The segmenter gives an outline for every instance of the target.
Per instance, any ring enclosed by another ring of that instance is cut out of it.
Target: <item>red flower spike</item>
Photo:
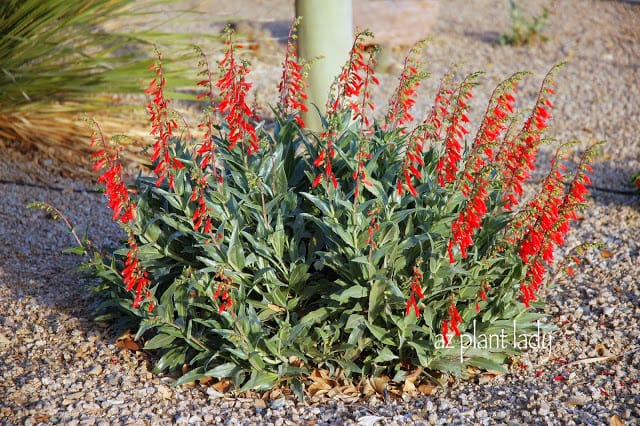
[[[460,248],[462,259],[466,258],[468,248],[473,245],[473,236],[476,230],[480,228],[482,224],[482,219],[487,212],[486,204],[488,197],[488,193],[486,190],[488,183],[483,177],[478,176],[471,191],[462,211],[453,223],[451,229],[452,235],[448,245],[448,250],[450,263],[455,263],[455,259],[453,255],[453,248],[456,244]]]
[[[584,204],[584,195],[586,188],[581,184],[588,169],[587,163],[593,156],[595,152],[595,147],[591,147],[583,155],[576,171],[568,186],[569,190],[564,191],[566,179],[560,171],[562,165],[557,159],[552,162],[552,169],[543,181],[543,190],[535,199],[530,202],[527,211],[527,215],[520,219],[517,228],[512,228],[513,232],[521,236],[519,243],[519,254],[524,264],[528,266],[521,287],[521,301],[528,307],[530,301],[536,300],[535,294],[544,281],[547,266],[552,266],[554,258],[553,253],[554,248],[563,244],[570,227],[570,221],[576,217],[575,211]],[[555,158],[562,158],[564,146]]]
[[[123,283],[127,291],[135,290],[135,297],[132,305],[134,308],[138,308],[144,299],[150,297],[150,292],[147,290],[151,282],[148,278],[147,271],[141,267],[138,257],[138,247],[133,234],[130,234],[128,241],[129,249],[126,256],[125,265],[121,273],[123,277]],[[153,301],[152,301],[148,309],[151,312],[154,306]]]
[[[163,74],[162,59],[162,54],[158,51],[154,67],[156,71],[156,76],[145,91],[151,98],[147,106],[152,130],[151,135],[155,137],[155,141],[153,145],[152,162],[157,162],[154,172],[158,177],[155,185],[159,187],[166,178],[170,190],[174,185],[174,173],[181,168],[182,164],[178,161],[173,159],[169,147],[170,140],[178,126],[176,121],[169,117],[169,101],[164,94],[164,89],[166,82]]]
[[[444,342],[445,346],[448,346],[449,344],[448,333],[448,326],[447,321],[443,321],[442,324],[441,329],[442,335]]]
[[[211,112],[204,113],[204,122],[200,123],[197,127],[205,129],[202,142],[196,153],[200,169],[206,172],[210,170],[216,181],[222,182],[222,174],[219,172],[216,157],[216,148],[213,137],[215,126]],[[205,88],[205,91],[198,95],[199,99],[207,98],[212,112],[216,109],[214,102],[215,94],[213,79],[208,59],[204,52],[198,48],[200,59],[198,64],[202,70],[198,73],[206,78],[197,84]]]
[[[107,142],[101,129],[97,122],[93,121],[92,124],[94,129],[91,141],[93,147],[99,142],[102,148],[91,156],[94,163],[94,171],[99,171],[107,168],[97,179],[98,183],[105,185],[105,194],[107,198],[109,207],[113,212],[112,219],[123,224],[127,224],[135,219],[135,204],[131,199],[122,174],[122,166],[119,155],[120,149],[118,146],[111,148],[107,146]]]
[[[219,299],[220,304],[218,309],[218,313],[221,314],[225,311],[230,309],[233,305],[233,301],[231,296],[229,292],[229,287],[233,282],[232,278],[225,276],[224,271],[218,271],[214,277],[214,281],[218,281],[218,285],[216,291],[213,296],[214,302]]]
[[[425,297],[422,287],[423,274],[420,268],[421,262],[423,261],[419,258],[413,268],[413,273],[410,285],[410,298],[407,300],[406,311],[407,316],[412,305],[416,316],[420,316],[419,309],[416,302]]]
[[[293,115],[296,122],[300,127],[304,127],[304,122],[300,116],[300,112],[308,112],[308,107],[303,103],[308,97],[304,90],[309,84],[303,79],[307,76],[298,60],[296,40],[297,38],[297,27],[300,23],[298,18],[290,28],[282,71],[282,77],[279,84],[280,98],[279,107],[285,115]]]
[[[395,92],[390,101],[388,111],[383,126],[384,130],[392,130],[409,123],[413,121],[414,117],[409,111],[415,104],[415,98],[417,94],[416,88],[420,85],[421,80],[425,78],[427,74],[423,72],[419,72],[420,63],[418,59],[421,50],[425,43],[425,39],[416,43],[409,52],[404,61],[403,69],[399,78],[399,82]]]
[[[352,112],[352,119],[361,121],[360,132],[365,133],[364,127],[368,127],[369,120],[366,116],[366,107],[370,110],[374,109],[370,91],[371,86],[379,83],[374,70],[375,61],[374,56],[375,51],[370,52],[366,61],[364,59],[366,50],[364,40],[368,37],[372,37],[371,33],[366,30],[355,35],[354,40],[347,63],[342,69],[336,83],[332,86],[326,109],[329,115],[335,115],[348,107]]]
[[[467,104],[461,99],[471,97],[471,90],[473,85],[473,81],[478,75],[471,75],[464,80],[459,86],[457,94],[457,100],[453,101],[454,106],[448,118],[449,125],[446,129],[446,133],[444,143],[444,155],[440,160],[438,166],[438,182],[443,187],[447,184],[455,181],[458,168],[458,164],[462,158],[462,139],[468,132],[463,123],[461,117],[465,115],[469,108]]]
[[[231,39],[231,32],[227,32],[226,49],[224,57],[219,63],[221,76],[215,85],[219,89],[222,100],[217,107],[218,112],[223,115],[230,131],[228,135],[229,142],[227,149],[231,151],[240,143],[250,156],[259,150],[256,130],[252,123],[257,119],[255,112],[246,104],[246,97],[252,85],[245,80],[249,70],[246,63],[235,59],[235,46]]]
[[[505,141],[496,161],[500,164],[499,169],[503,171],[502,181],[504,198],[503,198],[505,210],[511,210],[517,206],[517,199],[513,194],[522,195],[522,183],[530,177],[530,170],[535,169],[535,162],[539,146],[542,142],[541,131],[547,127],[546,121],[552,117],[549,111],[554,107],[548,96],[555,93],[550,87],[553,83],[553,76],[558,68],[557,66],[549,71],[544,79],[535,104],[530,115],[525,121],[523,126],[517,135]]]

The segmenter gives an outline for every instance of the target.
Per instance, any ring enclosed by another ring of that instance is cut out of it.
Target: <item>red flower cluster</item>
[[[220,298],[220,305],[218,309],[219,314],[221,314],[226,310],[230,309],[233,305],[233,301],[229,292],[229,288],[233,282],[232,278],[225,276],[223,272],[219,272],[214,276],[214,280],[219,282],[216,291],[213,296],[213,299],[217,299]]]
[[[504,208],[511,211],[518,203],[517,196],[521,196],[523,192],[522,185],[530,176],[530,171],[534,170],[538,149],[541,142],[541,133],[547,127],[547,123],[552,117],[549,111],[554,106],[548,96],[555,93],[551,86],[553,82],[552,77],[557,67],[554,67],[547,75],[544,80],[535,105],[530,116],[526,120],[520,132],[512,139],[505,142],[505,146],[498,156],[497,160],[501,167],[503,175],[503,194]]]
[[[371,182],[367,179],[366,175],[365,162],[373,157],[372,155],[366,151],[366,146],[367,144],[363,141],[360,146],[357,155],[356,153],[357,166],[356,170],[353,172],[352,177],[355,182],[354,194],[354,198],[357,199],[360,193],[360,183],[362,183],[366,186],[370,186]]]
[[[452,235],[447,247],[450,263],[455,263],[455,258],[453,252],[453,247],[457,244],[460,249],[462,258],[466,258],[467,254],[467,248],[473,245],[473,235],[477,229],[481,228],[482,219],[487,212],[486,202],[489,196],[487,189],[488,183],[482,176],[477,176],[472,196],[467,201],[464,208],[456,219],[452,225]]]
[[[147,271],[143,269],[139,262],[138,255],[138,247],[134,236],[130,234],[128,241],[129,249],[126,257],[124,269],[122,271],[123,279],[127,292],[135,289],[136,295],[132,305],[135,309],[139,307],[144,298],[150,298],[151,294],[148,288],[151,283],[148,277]],[[153,312],[154,304],[152,300],[148,308],[149,312]]]
[[[367,213],[370,219],[369,223],[369,227],[367,231],[367,238],[365,244],[370,247],[370,254],[373,249],[377,248],[377,244],[374,239],[374,234],[379,231],[380,227],[376,216],[378,210],[371,210]]]
[[[335,150],[333,146],[333,132],[329,130],[320,134],[321,139],[326,141],[326,146],[320,150],[318,157],[314,160],[313,165],[318,168],[322,166],[324,170],[323,173],[318,174],[312,183],[312,187],[315,188],[325,179],[333,185],[334,189],[338,189],[338,182],[333,171],[331,160],[335,155]]]
[[[279,84],[280,98],[279,106],[286,115],[294,114],[294,118],[300,127],[304,127],[304,122],[300,116],[299,112],[308,112],[308,107],[303,103],[308,97],[304,90],[309,85],[304,79],[305,76],[298,61],[296,40],[297,38],[296,30],[300,20],[298,18],[291,27],[289,33],[282,73],[282,77]]]
[[[515,98],[512,93],[515,89],[518,75],[514,75],[503,83],[494,91],[482,123],[473,143],[471,151],[465,163],[465,167],[459,180],[462,194],[466,197],[467,201],[464,208],[452,225],[452,235],[447,248],[450,262],[454,263],[453,247],[457,244],[460,249],[462,258],[466,258],[467,250],[473,243],[473,236],[476,230],[480,228],[484,216],[487,212],[488,182],[485,177],[488,166],[491,166],[494,158],[494,148],[500,144],[499,139],[503,132],[507,130],[509,121],[515,110],[514,106]]]
[[[420,64],[416,57],[424,44],[424,40],[416,43],[405,58],[402,72],[399,78],[399,83],[397,88],[389,103],[388,111],[383,126],[384,130],[394,129],[398,127],[413,121],[414,117],[410,112],[411,108],[415,105],[416,90],[419,86],[422,79],[426,77],[426,73],[418,71]],[[406,132],[403,128],[402,133]]]
[[[425,141],[435,141],[440,139],[443,123],[449,118],[449,107],[452,101],[453,90],[450,86],[452,76],[451,72],[443,78],[439,89],[434,101],[434,105],[430,113],[423,121],[420,125],[415,128],[410,136],[405,155],[401,171],[396,184],[397,191],[400,196],[404,193],[404,184],[413,196],[419,195],[413,184],[413,178],[420,180],[422,176],[421,168],[424,166],[423,153]],[[411,77],[419,81],[418,76],[422,79],[422,74],[419,73]],[[441,167],[445,166],[443,161]]]
[[[399,176],[396,184],[398,195],[402,195],[404,190],[403,185],[403,181],[412,196],[416,197],[418,193],[413,183],[413,178],[420,180],[422,176],[421,168],[424,166],[423,153],[423,135],[419,135],[416,129],[410,136],[408,145],[405,153],[401,170],[401,176]]]
[[[109,207],[113,212],[113,220],[121,222],[129,234],[128,239],[129,248],[122,273],[124,283],[128,292],[135,289],[136,295],[132,306],[137,309],[144,298],[151,298],[151,293],[147,290],[150,283],[146,272],[140,265],[137,254],[138,248],[133,230],[127,224],[135,219],[135,213],[136,205],[131,199],[122,175],[122,167],[119,157],[119,148],[108,149],[105,138],[98,124],[95,121],[91,123],[94,127],[91,144],[96,146],[99,137],[102,148],[92,156],[94,163],[94,171],[98,171],[106,167],[106,171],[98,178],[98,182],[104,185]],[[152,300],[149,306],[149,313],[153,310],[154,304]]]
[[[216,109],[225,117],[229,128],[229,150],[233,150],[239,141],[250,156],[259,149],[256,130],[252,123],[256,118],[255,112],[246,104],[246,96],[252,85],[245,80],[249,70],[246,63],[237,60],[234,53],[236,47],[242,46],[233,44],[230,32],[226,42],[227,47],[224,58],[219,63],[222,75],[215,85],[219,88],[222,100]]]
[[[333,171],[331,161],[335,155],[335,149],[333,145],[335,135],[335,131],[333,127],[332,118],[336,118],[338,113],[347,107],[352,110],[352,120],[361,120],[361,137],[364,132],[363,126],[367,128],[370,124],[369,119],[365,113],[365,109],[373,110],[375,106],[371,100],[370,85],[379,83],[375,75],[373,66],[375,62],[372,52],[369,56],[365,63],[365,51],[364,38],[372,35],[367,31],[357,34],[350,52],[349,59],[331,89],[331,95],[327,102],[327,117],[330,121],[329,129],[319,135],[322,141],[326,141],[326,145],[320,149],[318,155],[312,164],[316,167],[323,167],[323,173],[317,174],[312,184],[313,189],[324,180],[331,183],[336,190],[338,186],[338,182]],[[355,190],[356,199],[360,190],[360,182],[368,183],[365,172],[365,161],[370,158],[366,145],[361,145],[357,154],[358,166],[352,177],[356,181]]]
[[[197,202],[197,206],[194,210],[192,218],[195,230],[204,232],[204,233],[208,234],[212,232],[212,225],[208,207],[206,206],[205,193],[208,186],[206,179],[206,177],[202,177],[196,181],[189,201],[192,202]]]
[[[523,235],[519,247],[519,255],[525,265],[529,265],[525,277],[520,287],[522,294],[521,300],[528,308],[529,302],[537,300],[535,294],[543,282],[546,271],[546,265],[552,266],[554,259],[554,247],[563,245],[566,234],[569,232],[571,220],[577,220],[576,209],[585,203],[585,196],[588,191],[586,185],[590,184],[590,180],[586,173],[592,170],[587,162],[594,151],[590,149],[586,151],[570,184],[568,191],[564,194],[564,186],[565,178],[559,170],[560,166],[555,166],[543,182],[543,193],[529,204],[530,215],[523,227]]]
[[[156,76],[144,92],[152,96],[152,98],[147,106],[147,110],[150,116],[150,121],[152,125],[151,133],[156,139],[153,146],[152,162],[157,162],[154,172],[158,178],[156,184],[159,187],[164,179],[168,180],[170,190],[174,185],[174,171],[185,167],[178,159],[171,157],[169,146],[169,140],[173,135],[174,131],[178,126],[177,122],[169,117],[169,112],[168,108],[169,100],[164,97],[164,89],[166,82],[163,74],[162,59],[161,53],[157,51],[157,60],[151,65],[150,69],[156,71]]]
[[[112,220],[125,224],[131,221],[135,218],[135,203],[130,199],[129,192],[124,181],[122,174],[122,165],[119,158],[119,146],[109,149],[104,136],[98,124],[94,120],[92,124],[94,128],[91,141],[91,146],[95,146],[100,140],[101,149],[96,152],[92,155],[93,169],[96,172],[106,168],[106,169],[98,178],[98,183],[105,185],[105,191],[108,201],[108,206],[113,212]]]
[[[425,297],[421,285],[423,278],[423,274],[419,266],[421,264],[417,261],[415,266],[414,264],[412,279],[411,282],[411,293],[409,298],[406,303],[405,315],[409,315],[412,308],[417,318],[420,314],[420,312],[416,302]]]
[[[365,48],[364,39],[371,36],[370,32],[367,31],[356,34],[347,65],[342,70],[338,78],[338,87],[336,95],[327,109],[330,114],[342,110],[341,101],[348,102],[347,106],[353,111],[353,120],[361,119],[367,128],[371,123],[365,113],[365,107],[371,110],[375,110],[375,106],[371,98],[370,88],[371,84],[379,85],[379,81],[375,76],[375,72],[373,66],[375,62],[373,52],[369,53],[369,58],[365,61]]]
[[[440,86],[434,100],[434,104],[430,113],[423,123],[429,131],[425,138],[429,138],[435,141],[440,139],[444,123],[445,123],[449,115],[449,111],[454,93],[453,75],[453,71],[451,71],[444,76],[440,83]]]
[[[218,182],[222,182],[222,176],[218,171],[216,160],[216,146],[213,139],[214,125],[213,119],[211,111],[216,110],[213,101],[215,97],[213,79],[207,56],[201,49],[197,48],[200,58],[198,65],[202,70],[197,74],[205,78],[196,84],[206,89],[196,97],[199,99],[208,98],[211,110],[204,114],[205,121],[198,125],[198,127],[205,130],[203,137],[203,142],[197,150],[197,155],[199,159],[199,163],[201,170],[205,171],[211,166],[214,177]]]
[[[483,281],[483,282],[477,296],[478,297],[484,302],[487,302],[487,293],[490,289],[490,287],[487,283]],[[479,302],[477,299],[475,302],[475,306],[476,312],[480,313],[480,307]]]
[[[470,79],[474,77],[473,75],[464,80],[460,85],[457,97],[454,101],[453,110],[447,117],[449,124],[446,129],[446,133],[444,142],[445,150],[443,157],[438,162],[436,168],[438,171],[438,182],[442,188],[447,184],[455,181],[459,162],[462,158],[462,140],[469,132],[464,125],[470,121],[466,114],[469,109],[467,101],[472,98],[472,82]]]
[[[500,143],[499,139],[508,128],[510,120],[514,113],[516,100],[514,96],[517,86],[517,80],[521,74],[516,74],[497,87],[493,94],[479,130],[475,138],[472,146],[473,151],[470,157],[472,164],[465,167],[472,173],[478,173],[485,164],[484,160],[480,154],[484,154],[489,161],[494,161],[494,149]]]
[[[450,328],[452,332],[453,331],[455,335],[459,337],[461,334],[457,325],[462,323],[462,319],[459,314],[455,303],[452,299],[449,306],[449,320],[442,323],[442,336],[446,347],[449,343],[448,334]]]

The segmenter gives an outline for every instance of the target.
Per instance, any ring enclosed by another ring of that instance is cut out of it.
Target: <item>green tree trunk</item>
[[[320,130],[322,126],[314,104],[324,115],[329,88],[348,58],[348,54],[353,41],[352,16],[352,0],[295,0],[296,15],[302,18],[299,29],[299,55],[301,59],[312,61],[308,77],[309,84],[307,105],[310,111],[302,116],[308,128],[314,130]]]

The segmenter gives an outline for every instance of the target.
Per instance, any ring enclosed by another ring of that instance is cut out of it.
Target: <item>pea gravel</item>
[[[74,243],[68,232],[44,212],[24,208],[32,200],[46,201],[62,209],[80,229],[87,229],[93,241],[104,245],[115,244],[121,233],[111,222],[103,195],[92,192],[93,182],[61,177],[58,165],[41,156],[5,149],[0,166],[0,424],[140,425],[159,424],[291,425],[368,424],[401,425],[453,424],[506,425],[639,424],[640,416],[640,198],[630,194],[629,178],[640,169],[640,3],[631,1],[560,0],[551,3],[553,10],[545,33],[550,41],[522,47],[498,46],[494,40],[510,25],[506,0],[455,0],[436,2],[437,14],[423,60],[433,76],[425,85],[417,110],[425,111],[439,78],[450,64],[461,62],[464,73],[484,69],[483,84],[477,91],[476,113],[493,86],[502,78],[522,69],[532,70],[533,78],[521,87],[522,98],[529,101],[535,94],[535,85],[551,65],[566,60],[567,64],[558,77],[552,135],[561,140],[579,140],[576,156],[594,140],[608,141],[594,164],[592,199],[567,241],[568,248],[584,241],[600,241],[604,248],[590,253],[572,278],[561,278],[546,294],[551,322],[559,328],[552,334],[551,351],[531,349],[516,361],[508,375],[456,383],[432,395],[401,401],[377,397],[347,402],[329,399],[302,403],[280,399],[263,403],[250,398],[230,398],[204,387],[171,388],[172,379],[151,374],[146,361],[116,347],[117,330],[92,321],[92,307],[97,300],[86,288],[86,281],[74,271],[81,259],[60,252]],[[248,18],[247,27],[259,45],[252,62],[258,103],[274,99],[283,47],[271,35],[294,13],[291,0],[254,1],[240,0],[227,13]],[[379,106],[390,94],[398,74],[380,72]],[[384,67],[397,72],[404,50],[399,46],[388,46],[391,54]],[[193,28],[203,31],[217,30],[219,20],[194,19]],[[549,1],[526,1],[527,9],[535,13]],[[552,148],[542,151],[540,167],[544,169]],[[208,3],[212,12],[221,12],[216,1]],[[607,355],[622,355],[605,361]]]

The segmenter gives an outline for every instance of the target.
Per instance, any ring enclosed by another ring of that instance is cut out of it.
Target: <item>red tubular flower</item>
[[[486,204],[489,194],[487,190],[488,182],[481,175],[476,178],[471,194],[459,215],[453,223],[451,228],[452,232],[452,236],[447,247],[450,263],[455,263],[455,258],[453,252],[453,247],[458,244],[463,260],[467,255],[467,249],[473,245],[473,236],[476,230],[480,228],[482,224],[482,219],[487,212]]]
[[[416,88],[420,85],[421,80],[425,78],[427,74],[419,71],[420,62],[417,58],[425,42],[424,40],[416,43],[405,58],[402,72],[399,79],[399,83],[397,88],[389,103],[388,111],[383,126],[384,130],[391,130],[415,120],[413,116],[409,111],[415,104],[415,98],[417,94]]]
[[[410,312],[412,307],[417,318],[421,315],[417,305],[417,301],[424,298],[425,296],[423,292],[422,287],[423,274],[420,268],[421,260],[419,258],[413,268],[413,273],[410,286],[410,296],[406,303],[406,307],[405,312],[407,316]]]
[[[229,132],[228,136],[229,142],[228,149],[233,150],[237,144],[241,143],[250,156],[259,149],[256,130],[252,123],[256,118],[256,113],[246,104],[246,98],[251,85],[245,80],[249,70],[245,62],[237,60],[234,53],[234,45],[229,31],[226,42],[227,48],[223,59],[219,63],[221,76],[216,85],[220,91],[221,101],[217,108],[218,112],[224,116],[228,126]]]
[[[450,319],[449,321],[451,329],[457,337],[461,335],[458,325],[462,323],[462,319],[460,316],[454,301],[452,300],[449,306],[449,313]]]
[[[304,90],[309,85],[304,81],[305,75],[302,69],[301,65],[298,61],[296,40],[297,38],[297,27],[299,23],[298,18],[291,27],[289,33],[284,61],[281,80],[279,84],[280,98],[279,108],[287,115],[293,114],[300,127],[304,127],[304,122],[298,113],[303,112],[308,112],[308,107],[303,103],[308,97]]]
[[[418,196],[418,193],[413,183],[414,178],[418,180],[422,179],[422,174],[421,170],[424,165],[423,154],[423,139],[424,135],[421,133],[420,126],[413,131],[409,137],[409,140],[398,179],[397,186],[399,195],[402,195],[403,189],[403,180],[409,191],[414,197]]]
[[[374,110],[375,106],[371,98],[371,85],[376,85],[380,83],[375,76],[374,66],[375,60],[373,51],[368,54],[368,58],[365,61],[365,38],[373,36],[369,31],[364,31],[355,35],[354,42],[350,51],[348,62],[343,68],[337,80],[337,84],[332,87],[332,96],[329,97],[326,109],[330,115],[338,112],[345,108],[350,108],[352,111],[352,120],[361,120],[362,126],[369,127],[370,121],[366,113],[367,109]]]
[[[122,175],[122,165],[120,161],[119,154],[120,148],[116,146],[112,148],[108,147],[103,133],[97,122],[93,121],[92,124],[94,128],[91,141],[91,146],[95,146],[99,142],[102,148],[91,156],[94,163],[94,171],[106,170],[98,178],[98,183],[105,185],[105,194],[107,197],[109,207],[113,212],[112,220],[126,224],[135,219],[135,211],[136,205],[131,199]]]
[[[447,321],[443,321],[441,327],[442,336],[444,341],[445,346],[448,346],[449,344],[448,333],[448,325]]]
[[[208,59],[204,52],[197,47],[200,57],[198,65],[202,70],[197,74],[205,78],[198,82],[198,86],[202,86],[205,90],[198,95],[198,99],[208,98],[210,109],[204,115],[204,121],[197,126],[205,130],[203,137],[203,141],[196,153],[199,164],[201,170],[205,171],[210,170],[215,180],[221,184],[223,181],[223,174],[219,171],[216,159],[216,146],[213,139],[215,125],[214,125],[212,113],[216,108],[214,103],[215,93],[213,79]],[[203,179],[206,184],[206,178]]]
[[[563,244],[570,227],[570,221],[576,218],[575,211],[585,203],[584,195],[588,192],[584,182],[590,182],[586,172],[591,169],[588,164],[595,152],[594,146],[584,153],[566,192],[564,190],[565,177],[560,172],[561,167],[555,160],[552,164],[552,169],[543,182],[543,192],[529,204],[529,216],[520,223],[523,235],[520,241],[519,254],[524,264],[528,266],[524,280],[521,284],[521,301],[528,307],[530,302],[536,299],[535,294],[544,281],[547,265],[551,266],[554,260],[553,251],[555,247]]]
[[[230,310],[233,304],[232,296],[229,293],[229,287],[232,285],[233,281],[231,277],[226,277],[224,272],[220,271],[214,276],[214,280],[219,283],[217,287],[216,291],[213,296],[213,299],[217,299],[220,298],[220,304],[218,309],[218,313],[221,314],[226,310]]]
[[[554,106],[548,96],[555,93],[551,87],[554,83],[553,77],[558,67],[556,66],[549,71],[544,79],[535,104],[530,115],[525,121],[523,126],[515,137],[506,140],[496,160],[500,165],[498,169],[502,170],[503,194],[504,210],[512,210],[518,203],[517,196],[522,195],[522,185],[529,177],[531,171],[535,169],[535,161],[539,147],[542,142],[541,133],[547,126],[547,121],[552,118],[549,110]]]
[[[117,146],[113,149],[108,148],[103,134],[98,124],[93,121],[94,130],[91,143],[93,147],[100,141],[103,148],[91,156],[94,162],[94,170],[98,171],[106,168],[105,172],[98,178],[98,182],[105,185],[105,193],[108,199],[109,208],[113,211],[113,220],[118,221],[125,225],[134,220],[136,206],[130,197],[122,176],[122,166],[119,159],[119,150]],[[121,272],[124,284],[127,291],[135,290],[136,294],[133,303],[133,308],[138,308],[143,300],[151,297],[148,288],[150,284],[147,272],[141,267],[138,257],[138,249],[134,233],[129,226],[125,226],[129,235],[128,240],[129,249],[126,256],[124,268]],[[148,309],[152,311],[155,303],[151,302]]]
[[[466,114],[469,108],[464,99],[469,99],[473,96],[471,91],[476,75],[471,75],[460,84],[458,91],[457,97],[454,101],[453,109],[448,118],[449,124],[446,129],[446,133],[444,143],[445,150],[436,167],[438,171],[438,181],[441,187],[456,180],[456,176],[458,169],[458,164],[462,158],[462,138],[470,132],[464,127]]]
[[[167,178],[170,190],[174,185],[174,177],[175,171],[184,167],[180,161],[171,155],[169,147],[169,141],[178,127],[177,122],[169,117],[169,101],[164,95],[164,89],[166,82],[163,74],[162,59],[161,53],[157,51],[157,59],[149,69],[156,70],[156,76],[145,91],[151,98],[147,106],[151,124],[151,135],[155,136],[155,141],[153,145],[153,153],[151,159],[156,165],[154,172],[158,178],[156,184],[158,187]]]
[[[143,300],[150,297],[150,293],[147,289],[151,283],[148,277],[147,271],[141,267],[138,257],[138,248],[134,236],[130,235],[128,240],[129,250],[127,254],[124,267],[122,271],[123,282],[127,291],[135,290],[136,294],[132,305],[134,308],[138,308]],[[150,305],[149,309],[153,310],[153,305]]]
[[[320,136],[323,140],[326,140],[326,146],[319,151],[318,157],[314,160],[313,165],[318,168],[323,167],[323,172],[317,175],[312,184],[313,188],[317,187],[322,181],[324,179],[332,184],[335,190],[338,188],[338,183],[333,171],[331,160],[335,155],[335,151],[333,147],[333,133],[331,130],[321,133]]]

